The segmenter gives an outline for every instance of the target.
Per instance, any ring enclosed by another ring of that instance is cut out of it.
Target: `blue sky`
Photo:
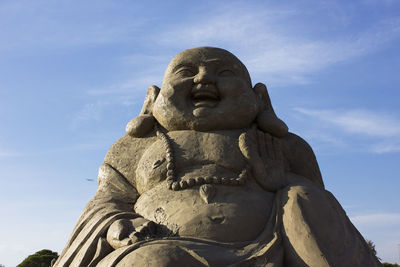
[[[390,262],[399,262],[400,236],[399,174],[400,150],[400,74],[400,2],[396,0],[310,1],[114,1],[97,0],[87,1],[1,0],[0,5],[0,199],[0,262],[8,267],[17,265],[28,255],[45,248],[61,252],[83,208],[96,191],[96,183],[97,171],[110,145],[123,135],[126,123],[139,113],[147,89],[151,84],[161,85],[164,70],[174,55],[187,48],[207,45],[225,48],[239,57],[248,68],[253,81],[266,83],[276,112],[288,125],[291,131],[305,138],[315,151],[327,189],[335,195],[363,236],[374,241],[380,258]]]

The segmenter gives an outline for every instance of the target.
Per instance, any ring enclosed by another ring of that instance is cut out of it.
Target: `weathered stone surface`
[[[277,117],[271,105],[266,86],[259,83],[253,87],[247,69],[234,55],[222,49],[207,47],[185,50],[172,60],[166,71],[161,90],[154,85],[149,88],[141,114],[127,125],[127,134],[111,147],[99,172],[99,186],[96,194],[86,207],[55,266],[257,266],[310,266],[314,267],[333,266],[381,266],[332,194],[325,190],[317,162],[311,148],[303,139],[289,132],[286,124]]]

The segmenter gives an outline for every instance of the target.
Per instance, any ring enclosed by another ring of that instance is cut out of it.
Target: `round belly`
[[[249,241],[254,239],[265,227],[271,212],[271,208],[273,204],[274,194],[264,191],[254,181],[248,181],[244,186],[237,186],[214,185],[215,192],[206,200],[204,194],[200,194],[198,186],[180,191],[174,191],[167,189],[166,183],[161,183],[143,194],[139,197],[135,205],[135,211],[147,219],[152,220],[160,224],[165,226],[175,234],[184,237],[193,237],[207,239],[222,242],[230,242]]]

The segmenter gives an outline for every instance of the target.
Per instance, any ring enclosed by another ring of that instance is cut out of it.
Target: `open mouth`
[[[220,99],[217,92],[209,90],[198,90],[192,94],[192,100],[195,107],[207,107],[211,108],[216,106],[218,103]]]

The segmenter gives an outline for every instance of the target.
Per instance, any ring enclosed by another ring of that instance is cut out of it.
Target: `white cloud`
[[[298,35],[296,24],[296,16],[301,17],[310,11],[267,4],[263,6],[250,5],[246,3],[246,5],[235,4],[228,7],[224,6],[216,7],[214,12],[210,12],[207,16],[203,14],[193,17],[188,23],[176,25],[164,31],[161,36],[157,35],[157,42],[167,46],[178,45],[184,48],[205,45],[223,46],[240,56],[247,66],[252,74],[267,76],[271,83],[275,84],[300,83],[306,83],[308,75],[336,63],[350,60],[356,57],[370,53],[380,48],[390,41],[400,36],[400,19],[388,19],[378,22],[371,27],[358,32],[340,36],[332,35],[330,39],[314,36],[310,37]]]
[[[319,142],[333,145],[338,148],[338,147],[342,147],[346,146],[346,144],[343,139],[343,138],[327,133],[320,131],[314,131],[310,132],[307,132],[305,138],[310,139],[318,140]]]
[[[295,108],[295,111],[312,118],[314,118],[315,124],[309,121],[315,127],[306,135],[310,138],[329,143],[333,145],[346,145],[351,146],[351,140],[360,137],[369,139],[365,146],[370,152],[377,153],[400,152],[400,119],[386,113],[380,113],[363,110],[323,110],[313,109]]]
[[[19,152],[11,151],[0,150],[0,157],[19,157],[25,155]]]
[[[99,100],[93,103],[89,103],[85,104],[82,108],[73,114],[72,114],[70,119],[71,121],[70,128],[71,130],[75,130],[80,126],[84,125],[88,125],[89,122],[100,122],[103,118],[104,109],[110,105],[112,103],[109,101],[101,101]]]
[[[76,115],[76,120],[81,121],[94,120],[98,121],[100,120],[102,107],[103,107],[109,103],[98,101],[100,102],[94,103],[85,104],[82,110],[79,111]]]
[[[400,120],[386,114],[380,114],[373,112],[362,110],[316,110],[300,108],[295,108],[295,110],[301,113],[335,125],[344,131],[350,133],[362,134],[371,136],[382,137],[387,137],[400,136]]]
[[[136,12],[134,3],[126,6],[107,1],[101,1],[73,2],[63,0],[53,3],[50,1],[40,0],[34,1],[18,0],[20,1],[5,1],[0,4],[0,26],[3,30],[0,36],[0,50],[25,49],[37,48],[56,49],[80,46],[96,45],[105,44],[137,39],[137,34],[133,34],[140,30],[143,26],[147,19],[142,17],[134,20],[130,19]]]
[[[393,152],[400,152],[400,141],[398,140],[391,140],[388,142],[389,141],[379,143],[372,146],[371,149],[372,151],[377,153],[379,154]]]
[[[159,75],[159,71],[157,74],[150,74],[136,75],[132,78],[110,86],[105,88],[99,89],[91,89],[86,92],[90,95],[96,96],[103,95],[130,95],[137,94],[137,92],[146,92],[148,88],[152,85],[156,85],[161,86],[162,79],[162,75]]]
[[[376,246],[378,257],[381,257],[385,261],[392,262],[398,262],[399,258],[400,231],[398,226],[400,225],[400,213],[372,213],[368,214],[363,214],[350,216],[350,219],[363,236],[367,239],[372,241]]]
[[[390,18],[380,21],[375,21],[374,25],[352,32],[347,28],[346,34],[339,35],[331,34],[327,37],[318,33],[314,34],[312,28],[316,27],[306,18],[319,13],[330,15],[326,17],[326,31],[330,30],[329,25],[341,25],[351,23],[350,18],[332,3],[315,3],[313,9],[301,4],[283,5],[270,1],[260,4],[253,4],[246,2],[232,2],[228,4],[224,1],[213,4],[213,9],[200,4],[198,9],[191,10],[191,17],[181,13],[181,20],[173,24],[163,24],[159,13],[153,18],[143,15],[142,6],[133,4],[125,5],[107,1],[98,1],[73,5],[68,1],[58,1],[56,5],[46,1],[14,1],[0,6],[0,25],[4,30],[0,37],[0,49],[8,49],[16,47],[66,47],[110,43],[127,42],[131,45],[147,43],[163,52],[179,51],[185,48],[204,45],[222,46],[240,56],[254,76],[267,76],[271,84],[308,83],[308,75],[339,62],[346,61],[373,52],[392,40],[400,36],[400,18]],[[125,57],[126,61],[144,60],[159,61],[159,56],[150,55],[144,56],[136,54],[133,58]],[[332,9],[340,10],[336,12],[328,12]],[[143,68],[152,69],[154,65]],[[340,14],[335,16],[331,13]]]
[[[398,2],[398,0],[364,0],[362,1],[369,5],[381,5],[383,4],[389,6],[393,4],[397,4]]]
[[[375,213],[377,214],[373,214],[359,215],[350,217],[351,221],[356,224],[359,225],[363,224],[368,225],[376,225],[381,227],[384,225],[391,224],[400,225],[400,213]]]

